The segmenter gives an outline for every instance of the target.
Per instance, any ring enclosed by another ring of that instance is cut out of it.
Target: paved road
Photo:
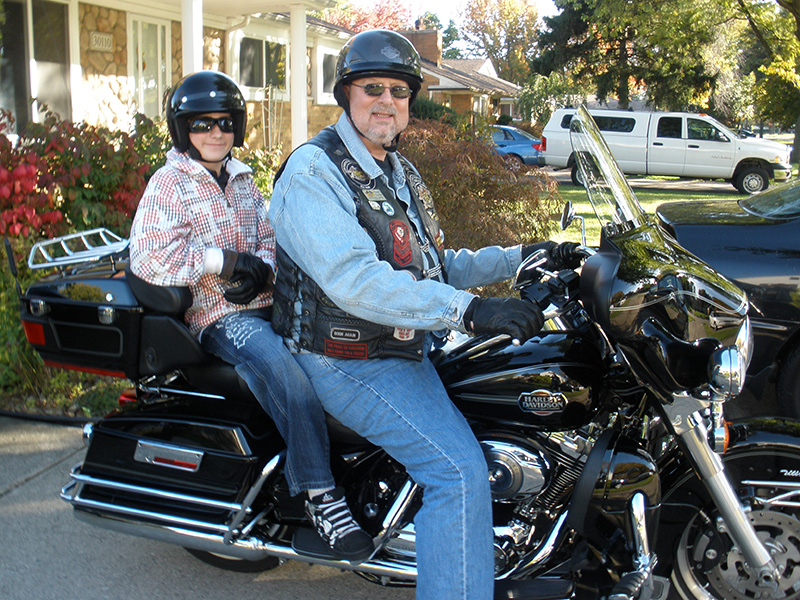
[[[243,600],[318,600],[412,600],[413,590],[381,587],[367,582],[354,574],[325,567],[290,562],[272,571],[253,574],[231,573],[202,564],[180,548],[92,527],[74,519],[71,508],[58,497],[70,468],[82,459],[81,428],[50,425],[27,420],[0,417],[0,600],[62,600],[78,598],[82,600],[218,600],[225,597]]]

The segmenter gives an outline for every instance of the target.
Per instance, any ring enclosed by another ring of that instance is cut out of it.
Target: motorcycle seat
[[[151,284],[137,276],[131,271],[130,266],[126,266],[124,272],[129,286],[136,300],[145,308],[160,314],[182,317],[185,312],[193,303],[192,295],[188,287],[182,286],[164,286]]]

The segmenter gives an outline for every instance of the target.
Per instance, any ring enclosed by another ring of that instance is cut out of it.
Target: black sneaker
[[[306,501],[306,513],[318,534],[336,556],[354,562],[360,562],[366,559],[372,554],[374,547],[372,539],[367,533],[363,531],[353,517],[346,502],[342,488],[338,487]]]

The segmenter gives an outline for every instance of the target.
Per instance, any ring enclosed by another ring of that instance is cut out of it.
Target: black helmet
[[[246,121],[246,105],[242,94],[238,86],[229,76],[217,71],[201,71],[186,76],[177,83],[168,100],[166,111],[166,119],[174,147],[183,153],[189,149],[189,142],[187,122],[190,116],[215,112],[228,112],[234,121],[234,146],[239,147],[243,145]]]
[[[357,79],[372,76],[387,76],[405,81],[412,90],[411,105],[420,89],[423,78],[419,53],[408,39],[398,33],[387,30],[370,30],[358,34],[350,38],[340,51],[337,62],[334,95],[339,105],[347,111],[349,108],[347,100],[343,92],[343,85]]]

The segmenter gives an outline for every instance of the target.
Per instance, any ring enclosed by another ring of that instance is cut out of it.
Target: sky
[[[413,0],[411,4],[413,9],[417,9],[422,14],[429,11],[437,15],[445,28],[448,26],[450,20],[453,19],[458,24],[460,19],[459,14],[467,4],[468,0],[437,0],[433,2],[429,2],[424,0]],[[557,9],[551,0],[528,0],[537,5],[538,9],[539,17],[556,15]]]

